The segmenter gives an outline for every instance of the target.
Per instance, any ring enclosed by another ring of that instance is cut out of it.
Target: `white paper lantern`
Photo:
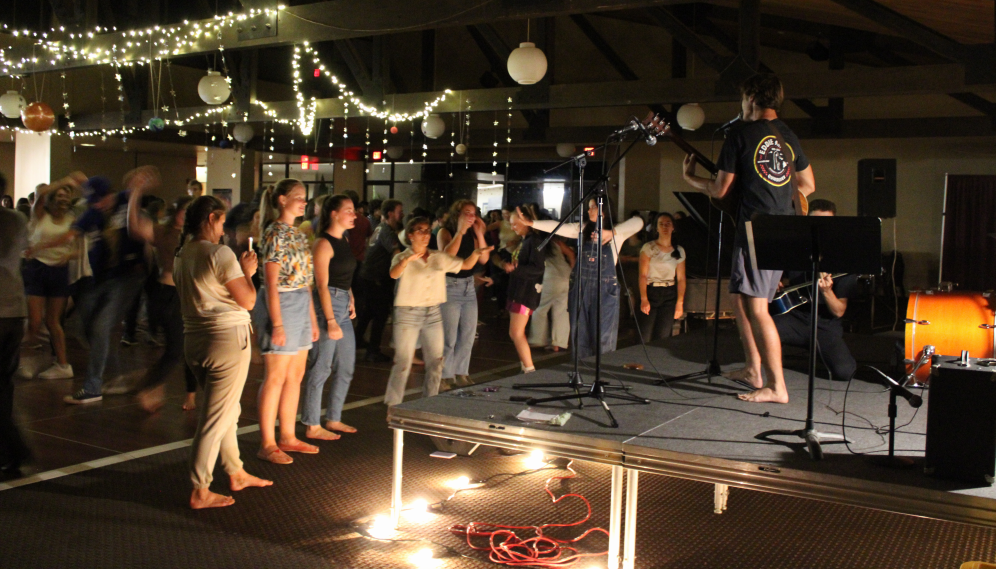
[[[254,136],[254,129],[247,123],[238,123],[233,129],[233,136],[235,140],[243,144],[248,143]]]
[[[27,105],[25,100],[18,91],[10,90],[5,94],[0,97],[0,112],[5,118],[15,119],[19,118],[21,112]]]
[[[570,143],[559,143],[556,147],[556,151],[559,156],[565,158],[569,157],[573,155],[576,149],[575,145]]]
[[[465,144],[461,143],[456,145],[455,150],[456,154],[461,155],[462,155],[466,154],[467,150],[467,146]]]
[[[426,137],[432,139],[438,139],[445,131],[445,123],[438,115],[430,114],[422,121],[421,130]]]
[[[230,87],[224,77],[217,71],[209,70],[206,75],[200,79],[198,86],[198,94],[206,103],[216,105],[225,102],[229,97],[231,93]]]
[[[680,127],[685,130],[693,131],[702,126],[706,117],[704,111],[697,103],[690,103],[682,106],[677,113],[677,121]]]
[[[519,84],[526,85],[535,84],[543,78],[547,70],[547,60],[545,54],[531,42],[522,42],[519,47],[512,51],[507,62],[507,68],[510,76]]]
[[[393,160],[398,160],[402,158],[403,154],[403,148],[398,146],[391,146],[386,148],[387,156]]]

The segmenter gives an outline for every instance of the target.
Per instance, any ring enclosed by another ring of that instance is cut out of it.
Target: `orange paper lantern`
[[[36,132],[41,132],[49,129],[55,121],[55,116],[53,111],[50,106],[42,102],[33,102],[25,107],[21,112],[21,117],[25,127]]]

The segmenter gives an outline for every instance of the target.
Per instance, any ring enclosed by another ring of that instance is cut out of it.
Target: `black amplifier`
[[[934,476],[991,485],[996,477],[996,360],[953,356],[934,356],[929,387],[927,430],[924,473]]]

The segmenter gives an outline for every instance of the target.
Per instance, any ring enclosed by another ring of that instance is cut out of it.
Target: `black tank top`
[[[328,286],[348,291],[351,287],[354,273],[357,263],[350,246],[346,239],[337,239],[326,233],[322,233],[320,237],[325,239],[332,247],[334,256],[330,259],[328,271],[329,275]]]
[[[463,237],[458,251],[456,256],[462,259],[467,259],[472,254],[476,247],[476,236],[468,231]],[[473,276],[476,267],[466,270],[462,270],[455,274],[446,276],[452,276],[456,278],[463,278]]]

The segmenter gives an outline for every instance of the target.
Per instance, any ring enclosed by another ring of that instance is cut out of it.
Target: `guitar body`
[[[769,315],[776,316],[786,314],[792,310],[810,301],[808,289],[800,289],[787,291],[777,294],[769,304]]]

